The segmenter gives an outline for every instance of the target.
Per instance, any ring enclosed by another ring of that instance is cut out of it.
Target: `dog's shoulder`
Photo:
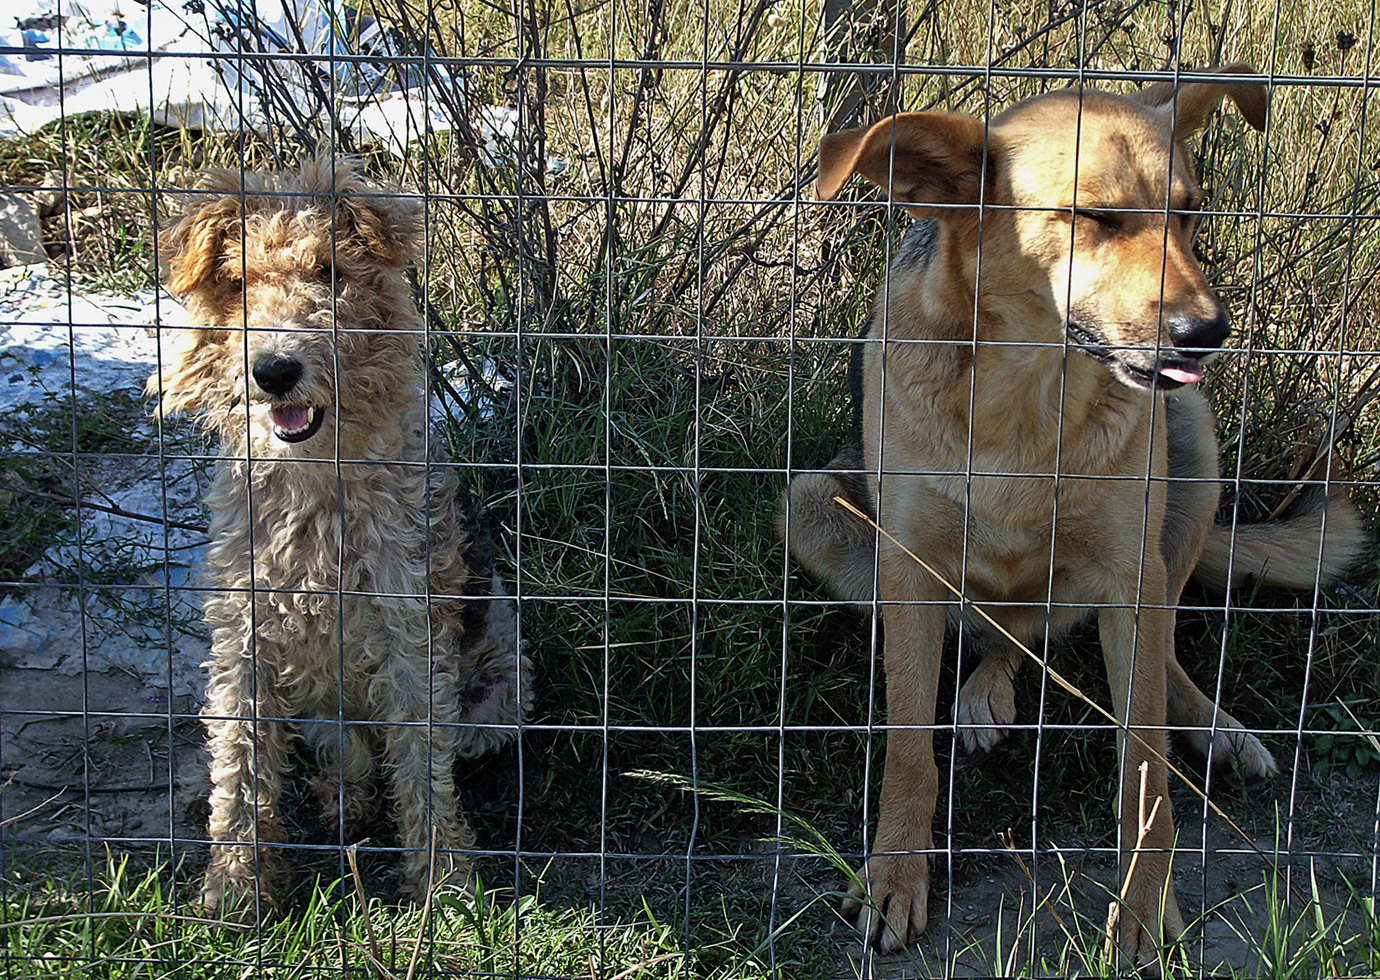
[[[932,217],[916,221],[903,237],[893,252],[890,266],[893,273],[909,271],[917,267],[926,267],[938,252],[938,221]]]
[[[888,279],[921,271],[929,265],[938,253],[939,226],[937,220],[930,218],[916,221],[907,231],[892,251],[888,271]],[[856,340],[850,346],[849,379],[854,411],[854,422],[860,425],[863,399],[864,359],[868,339],[881,340],[880,334],[874,334],[883,322],[882,304],[880,299]]]

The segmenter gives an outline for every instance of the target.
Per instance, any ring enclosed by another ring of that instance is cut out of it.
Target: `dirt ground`
[[[1238,824],[1252,833],[1249,842],[1217,814],[1203,819],[1201,800],[1173,789],[1180,839],[1173,866],[1176,895],[1188,929],[1182,951],[1193,972],[1256,975],[1264,970],[1259,958],[1271,928],[1270,909],[1284,910],[1283,931],[1293,931],[1295,943],[1309,932],[1291,928],[1320,914],[1338,940],[1365,935],[1356,897],[1374,894],[1376,791],[1373,781],[1337,779],[1322,787],[1302,779],[1296,787],[1292,838],[1271,828],[1285,825],[1290,782],[1286,773],[1225,807]],[[1063,856],[1042,853],[1038,868],[1013,853],[961,854],[934,874],[927,931],[911,949],[887,956],[862,956],[850,925],[840,919],[834,928],[841,945],[836,974],[838,978],[978,977],[1028,969],[1034,976],[1089,972],[1083,961],[1070,957],[1070,949],[1099,953],[1104,949],[1105,923],[1117,875],[1112,859],[1071,850]]]
[[[962,977],[1001,975],[1026,967],[1036,976],[1088,971],[1081,960],[1070,956],[1069,949],[1102,952],[1102,930],[1115,873],[1108,862],[1076,855],[1061,864],[1046,856],[1038,879],[1039,909],[1032,918],[1033,883],[1014,857],[959,858],[953,875],[939,874],[931,896],[927,931],[913,948],[893,955],[861,957],[850,927],[840,921],[835,930],[840,946],[836,977],[896,980],[944,975]],[[1225,833],[1209,829],[1206,862],[1202,851],[1184,850],[1175,856],[1174,874],[1177,896],[1189,928],[1183,953],[1196,972],[1251,974],[1260,972],[1259,951],[1269,926],[1265,885],[1269,866],[1230,830]],[[1316,860],[1322,916],[1330,923],[1342,918],[1350,896],[1341,872],[1363,889],[1370,878],[1359,857],[1349,860]],[[1290,885],[1299,892],[1288,905],[1289,920],[1314,913],[1306,901],[1312,892],[1308,862],[1288,865],[1281,861],[1280,893],[1287,893]],[[1358,916],[1348,915],[1338,931],[1341,936],[1358,936],[1363,928]]]
[[[116,852],[166,853],[168,841],[203,837],[201,730],[192,704],[118,671],[70,676],[47,670],[3,668],[0,677],[0,842],[28,868],[46,861],[81,863],[87,841]],[[850,928],[840,920],[835,926],[837,977],[917,978],[936,975],[981,976],[1032,961],[1032,943],[1036,974],[1080,966],[1060,957],[1070,945],[1096,950],[1115,871],[1108,860],[1084,854],[1042,855],[1038,867],[1004,854],[962,854],[935,875],[928,932],[912,950],[892,956],[860,958]],[[1370,782],[1343,780],[1295,787],[1294,857],[1275,853],[1274,815],[1291,790],[1283,776],[1248,802],[1259,807],[1244,823],[1257,832],[1253,844],[1280,865],[1279,894],[1293,894],[1288,916],[1312,915],[1307,899],[1317,891],[1325,921],[1336,920],[1348,904],[1348,881],[1364,894],[1371,887],[1376,789]],[[1268,862],[1216,815],[1202,834],[1201,806],[1185,795],[1176,799],[1182,849],[1175,859],[1175,881],[1181,909],[1190,924],[1189,962],[1206,972],[1226,968],[1250,972],[1266,929]],[[777,881],[783,908],[817,899],[818,867],[807,881],[788,869]],[[1340,936],[1358,934],[1362,924],[1343,918]]]
[[[197,777],[201,730],[189,698],[174,698],[170,707],[168,693],[119,671],[66,675],[52,670],[0,668],[0,821],[0,831],[9,847],[23,850],[100,838],[127,846],[154,846],[174,837],[198,836],[178,788]]]

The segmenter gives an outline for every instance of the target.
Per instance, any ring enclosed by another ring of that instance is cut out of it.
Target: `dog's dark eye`
[[[328,262],[317,267],[313,272],[313,278],[319,283],[326,286],[331,286],[335,280],[333,272],[333,266]]]
[[[1113,230],[1120,229],[1123,225],[1123,216],[1114,212],[1096,209],[1075,208],[1074,213],[1077,217],[1093,221],[1104,229]]]

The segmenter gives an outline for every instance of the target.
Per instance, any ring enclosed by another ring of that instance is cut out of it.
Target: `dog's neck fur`
[[[1060,441],[1067,451],[1087,436],[1121,447],[1144,425],[1157,395],[1121,384],[1106,367],[1079,351],[1066,349],[1059,313],[1040,288],[997,264],[979,262],[979,243],[984,236],[1001,233],[1000,227],[979,229],[975,216],[949,220],[926,220],[906,236],[932,236],[928,247],[900,246],[875,305],[870,339],[904,342],[887,345],[887,400],[923,401],[951,421],[948,432],[972,433],[976,450],[984,432],[1021,428],[1032,461],[1049,454]],[[1099,395],[1080,404],[1067,403],[1063,396],[1066,372],[1071,386],[1096,389]],[[968,425],[970,397],[973,416]],[[1001,383],[983,383],[989,377]]]
[[[212,514],[207,568],[237,562],[252,540],[256,581],[282,588],[336,588],[338,576],[343,576],[343,588],[359,588],[359,575],[374,576],[371,548],[380,547],[360,540],[356,526],[371,527],[380,508],[399,509],[410,519],[391,528],[389,548],[415,559],[421,554],[428,527],[439,518],[431,503],[446,507],[454,491],[454,478],[444,471],[428,477],[418,464],[429,456],[425,401],[420,397],[390,425],[374,425],[368,450],[352,457],[342,440],[341,461],[222,456],[206,499]],[[391,591],[416,591],[402,581],[388,583]],[[299,550],[314,556],[314,564],[296,557]],[[322,540],[341,544],[323,549],[318,546]]]

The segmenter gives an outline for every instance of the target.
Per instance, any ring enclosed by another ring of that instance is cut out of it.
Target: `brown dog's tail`
[[[1228,523],[1214,524],[1192,577],[1206,587],[1221,590],[1251,581],[1272,587],[1304,591],[1337,580],[1358,560],[1369,541],[1362,517],[1343,489],[1334,487],[1329,494],[1317,493],[1305,501],[1297,513],[1285,519],[1235,526]]]

